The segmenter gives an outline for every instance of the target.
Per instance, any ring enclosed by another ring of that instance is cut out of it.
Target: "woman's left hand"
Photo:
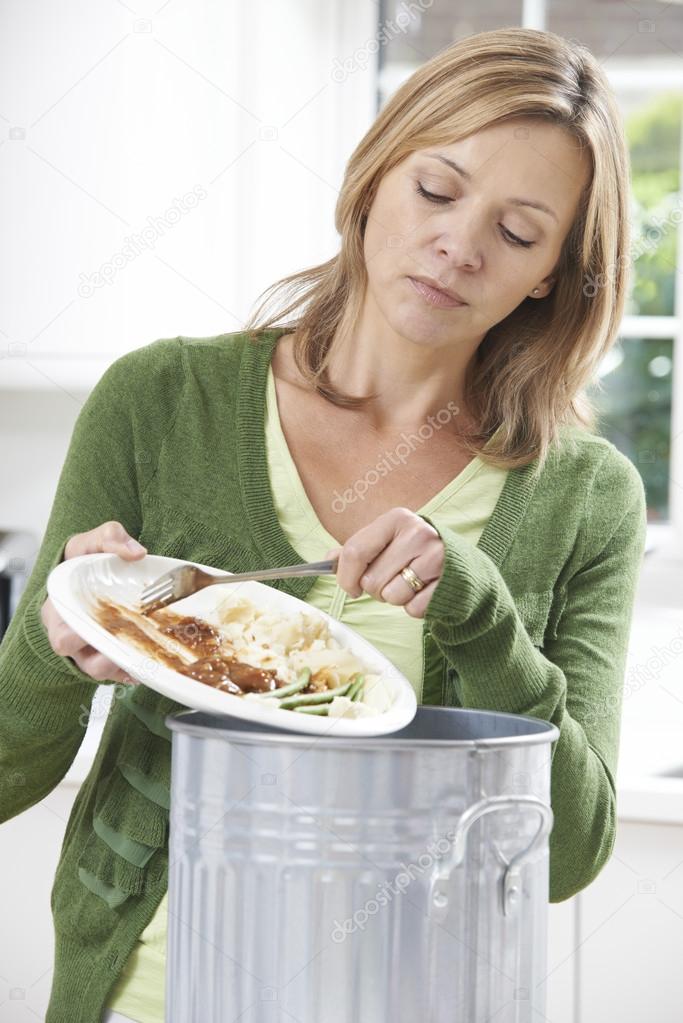
[[[443,541],[435,529],[417,514],[404,507],[394,507],[352,535],[341,548],[334,548],[327,552],[326,558],[339,557],[336,574],[338,585],[353,598],[358,598],[365,591],[380,601],[402,606],[411,617],[422,619],[442,573],[445,555]],[[400,574],[404,567],[410,567],[426,585],[416,593]]]

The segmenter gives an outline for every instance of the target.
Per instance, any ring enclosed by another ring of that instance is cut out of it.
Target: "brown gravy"
[[[112,634],[123,637],[140,649],[173,670],[220,690],[239,695],[249,692],[266,692],[286,685],[273,669],[263,669],[243,662],[220,651],[220,633],[208,622],[189,616],[177,615],[165,610],[144,615],[101,598],[92,612],[97,621]],[[189,663],[161,643],[134,619],[154,623],[154,630],[199,656]]]

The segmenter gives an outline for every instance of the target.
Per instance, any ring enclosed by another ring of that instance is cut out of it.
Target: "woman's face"
[[[478,343],[492,326],[502,320],[538,287],[541,300],[553,287],[552,271],[558,262],[564,240],[573,222],[582,190],[590,177],[590,158],[575,138],[559,126],[521,118],[489,127],[451,145],[437,145],[412,153],[382,178],[369,213],[364,239],[369,299],[395,332],[416,341],[451,342],[458,337]],[[436,306],[413,286],[410,277],[428,277],[455,293],[467,304],[446,308]],[[446,162],[458,164],[459,172]]]

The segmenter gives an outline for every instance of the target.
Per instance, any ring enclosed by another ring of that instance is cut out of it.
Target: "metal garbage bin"
[[[409,727],[373,739],[309,736],[197,711],[185,711],[165,719],[173,733],[169,859],[169,920],[166,995],[166,1023],[485,1023],[535,1023],[543,1017],[546,958],[551,749],[560,732],[553,724],[526,716],[421,705]]]

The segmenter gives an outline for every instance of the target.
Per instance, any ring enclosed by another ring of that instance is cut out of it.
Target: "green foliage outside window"
[[[668,520],[671,399],[671,375],[673,344],[671,339],[630,338],[619,340],[606,360],[614,366],[590,392],[600,412],[599,432],[610,440],[633,461],[641,474],[646,488],[649,520],[655,522]]]
[[[683,97],[676,94],[664,94],[633,113],[625,122],[631,158],[633,244],[635,257],[633,286],[627,313],[633,315],[673,315],[676,271],[676,252],[678,224],[683,214],[683,203],[680,196],[680,137],[683,112]]]

